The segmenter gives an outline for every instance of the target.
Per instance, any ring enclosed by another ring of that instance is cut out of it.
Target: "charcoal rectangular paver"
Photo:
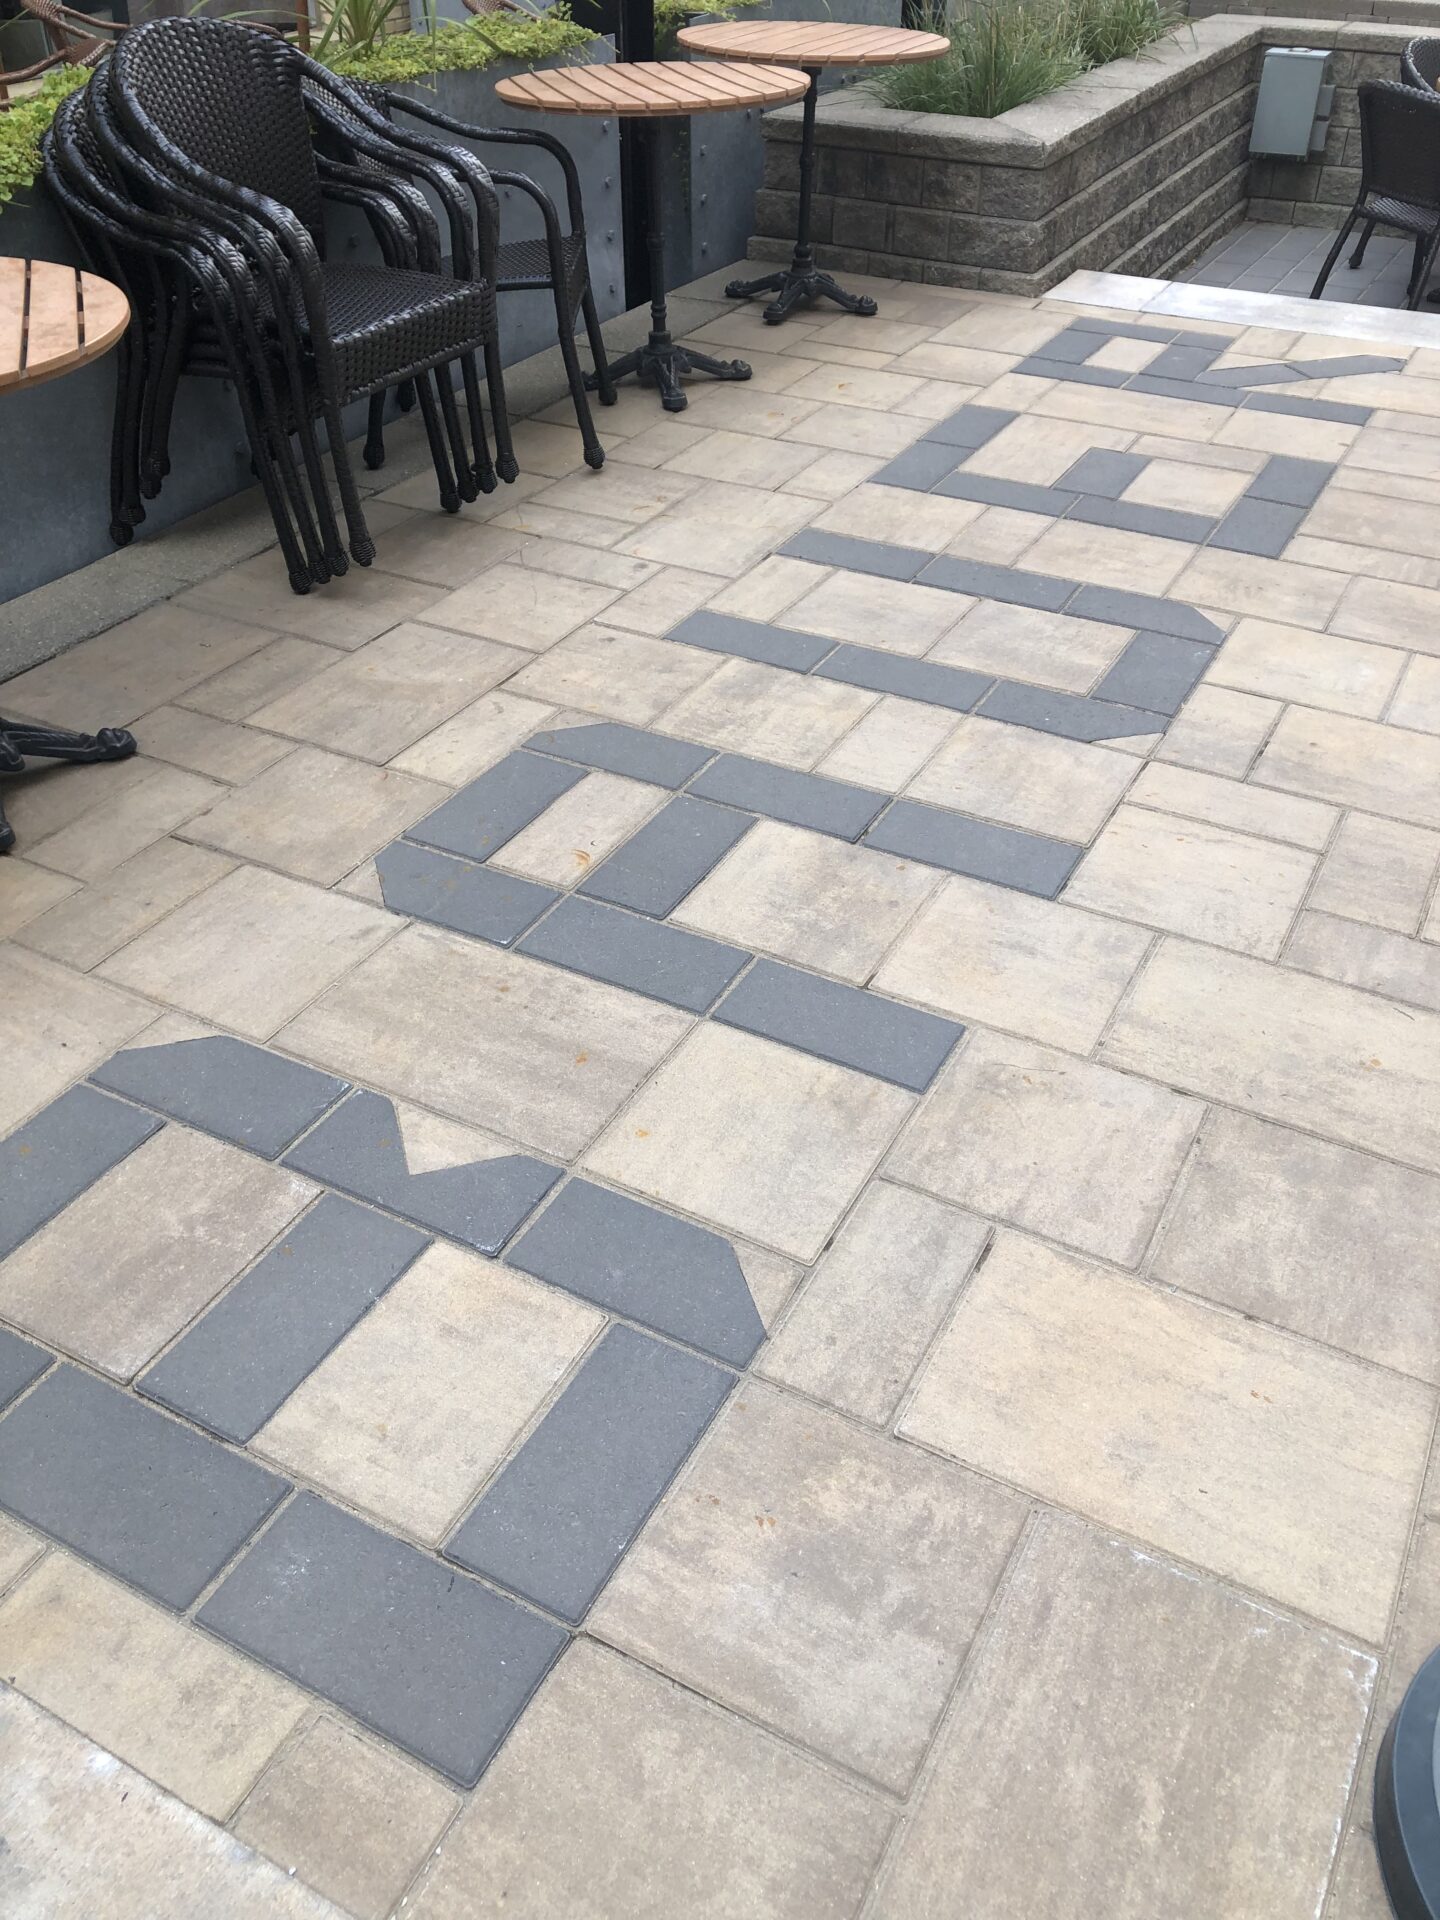
[[[922,438],[925,443],[946,445],[973,451],[984,445],[1018,416],[1014,411],[977,405],[966,405],[931,427]]]
[[[1164,343],[1168,343],[1177,337],[1177,329],[1134,323],[1122,323],[1109,318],[1082,316],[1074,319],[1067,331],[1096,333],[1113,338],[1125,338]]]
[[[508,1264],[737,1367],[748,1364],[766,1333],[733,1247],[721,1235],[582,1179],[571,1180],[507,1254]]]
[[[162,1123],[159,1119],[86,1086],[73,1087],[0,1144],[0,1260],[7,1255],[155,1132]]]
[[[68,1365],[59,1366],[0,1421],[0,1506],[171,1607],[187,1607],[257,1528],[287,1490],[287,1482],[118,1389]]]
[[[871,476],[872,483],[927,492],[953,471],[968,450],[940,442],[923,440],[900,454]]]
[[[194,1127],[272,1159],[348,1091],[348,1083],[261,1047],[229,1036],[213,1035],[119,1052],[92,1076],[94,1082]]]
[[[141,1392],[232,1441],[248,1441],[369,1308],[430,1243],[428,1234],[328,1193],[139,1380]]]
[[[715,1013],[716,1020],[918,1092],[926,1089],[964,1031],[958,1024],[867,991],[769,960],[760,960],[725,999]]]
[[[1102,346],[1102,341],[1091,331],[1072,325],[1056,335],[1033,357],[1043,357],[1068,366],[1082,364]]]
[[[557,907],[521,942],[520,951],[696,1013],[705,1012],[751,957],[747,952],[598,901],[571,896]]]
[[[612,1326],[558,1400],[451,1539],[445,1555],[577,1624],[735,1384],[732,1373],[624,1325]]]
[[[404,1542],[376,1530],[311,1493],[301,1493],[229,1574],[197,1615],[203,1626],[322,1696],[463,1786],[473,1785],[566,1642],[563,1629]]]
[[[1210,545],[1215,548],[1267,557],[1279,557],[1297,532],[1308,511],[1308,507],[1283,504],[1247,495],[1240,499],[1219,524],[1211,538]]]
[[[911,580],[933,556],[927,551],[818,530],[811,529],[792,536],[777,551],[784,556],[898,580]]]
[[[692,785],[691,791],[702,797],[849,840],[857,839],[882,806],[887,796],[814,775],[739,756],[725,755],[711,764]]]
[[[580,768],[540,755],[515,750],[406,832],[409,840],[479,861],[485,861],[585,776]]]
[[[1059,611],[1076,589],[1075,581],[942,554],[929,562],[919,577],[922,584],[1048,611]]]
[[[816,677],[828,678],[961,711],[970,711],[993,683],[992,677],[965,669],[907,657],[860,646],[845,645],[838,648],[816,671]]]
[[[1131,705],[1159,715],[1173,715],[1214,659],[1214,650],[1198,642],[1182,640],[1168,635],[1141,632],[1127,645],[1094,691],[1097,700]]]
[[[1250,388],[1289,383],[1293,383],[1296,377],[1296,370],[1285,363],[1262,363],[1255,366],[1207,369],[1196,376],[1197,384],[1225,388]]]
[[[411,1173],[398,1117],[391,1100],[367,1090],[359,1090],[286,1156],[286,1165],[376,1204],[490,1256],[499,1250],[560,1177],[560,1168],[527,1153],[499,1151],[470,1162]]]
[[[559,896],[554,890],[503,872],[402,840],[381,851],[375,862],[385,904],[393,911],[502,946],[510,946]]]
[[[1159,714],[1101,699],[1065,693],[1024,683],[1001,680],[976,710],[987,717],[1082,741],[1093,741],[1161,731],[1162,723]]]
[[[576,892],[659,918],[668,915],[754,824],[753,818],[688,795],[679,795],[587,876]]]
[[[1079,846],[902,800],[895,803],[866,837],[865,845],[1046,898],[1056,897],[1084,850]]]
[[[680,788],[707,761],[713,751],[690,742],[644,731],[618,722],[609,721],[539,732],[525,743],[527,749],[672,789]]]
[[[933,491],[940,495],[971,500],[991,505],[1056,517],[1064,515],[1075,504],[1076,494],[1060,489],[980,474],[972,474],[960,469],[938,484]]]
[[[1178,341],[1161,350],[1144,370],[1149,377],[1186,382],[1196,380],[1197,376],[1211,367],[1219,349],[1206,345],[1199,345]]]
[[[52,1355],[44,1349],[4,1329],[0,1329],[0,1408],[5,1407],[39,1376],[51,1362]]]
[[[1225,637],[1224,630],[1206,616],[1187,604],[1141,593],[1101,586],[1081,586],[1064,610],[1071,615],[1106,623],[1164,633],[1217,646]]]
[[[1307,508],[1314,504],[1335,471],[1334,463],[1277,455],[1271,457],[1246,490],[1246,496],[1251,499]]]
[[[1402,359],[1360,354],[1334,357],[1330,359],[1294,360],[1289,365],[1308,377],[1326,379],[1362,374],[1377,374],[1403,371],[1405,363]]]
[[[1071,520],[1190,543],[1203,542],[1215,526],[1215,520],[1208,516],[1140,503],[1097,498],[1079,500],[1068,515]]]
[[[1246,403],[1247,409],[1348,424],[1363,425],[1369,421],[1372,410],[1367,407],[1295,396],[1254,393]]]
[[[1061,478],[1058,486],[1083,494],[1114,500],[1145,470],[1149,463],[1145,457],[1103,449],[1091,449],[1081,456]]]
[[[1125,385],[1130,376],[1124,371],[1076,362],[1067,362],[1042,353],[1021,359],[1012,370],[1016,373],[1042,379],[1057,379],[1110,388],[1118,388]]]
[[[711,651],[732,655],[805,673],[833,650],[834,640],[734,616],[702,610],[685,618],[667,637],[672,640]]]

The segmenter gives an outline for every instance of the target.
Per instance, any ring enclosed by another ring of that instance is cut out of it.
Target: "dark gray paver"
[[[1095,333],[1108,337],[1127,338],[1167,343],[1177,338],[1177,329],[1133,323],[1122,323],[1105,318],[1082,316],[1073,320],[1067,331]]]
[[[1335,471],[1334,463],[1277,455],[1270,458],[1261,472],[1245,490],[1248,498],[1308,508],[1316,501]]]
[[[977,596],[1049,611],[1059,611],[1078,586],[1075,581],[942,554],[930,562],[919,576],[921,583]]]
[[[1064,609],[1071,615],[1111,624],[1164,633],[1218,647],[1225,636],[1224,630],[1206,616],[1187,604],[1141,593],[1101,586],[1083,585]]]
[[[715,1011],[714,1019],[918,1092],[925,1090],[965,1030],[957,1024],[873,993],[769,960],[760,960]]]
[[[687,795],[677,796],[586,877],[576,892],[659,918],[668,915],[755,823],[750,817]]]
[[[486,860],[585,776],[580,769],[547,757],[516,749],[407,831],[409,840],[477,860]]]
[[[1182,640],[1168,635],[1141,632],[1127,645],[1093,692],[1098,700],[1126,704],[1159,715],[1173,715],[1216,656],[1213,649],[1198,642]]]
[[[766,1333],[733,1247],[718,1234],[581,1179],[571,1180],[506,1256],[511,1265],[732,1365],[746,1366]]]
[[[1194,347],[1211,349],[1214,355],[1218,355],[1233,346],[1234,342],[1229,336],[1189,329],[1178,331],[1174,337],[1176,344]]]
[[[1371,418],[1372,408],[1301,397],[1254,393],[1246,403],[1247,409],[1331,421],[1337,423],[1363,425]]]
[[[1290,362],[1291,367],[1309,378],[1324,379],[1362,374],[1401,372],[1406,364],[1400,359],[1361,354],[1335,357],[1331,359],[1297,360]]]
[[[709,1362],[625,1326],[612,1326],[562,1395],[446,1546],[445,1555],[578,1624],[735,1383],[735,1377]]]
[[[982,446],[1019,416],[1013,411],[977,405],[966,405],[930,428],[923,437],[923,443],[948,445],[973,451]]]
[[[1149,363],[1143,371],[1150,377],[1187,382],[1195,380],[1199,374],[1209,370],[1220,348],[1177,341],[1161,350]]]
[[[993,677],[964,669],[852,645],[841,645],[816,671],[815,675],[962,711],[969,711],[993,683]]]
[[[1124,371],[1080,363],[1068,362],[1042,353],[1021,359],[1012,370],[1016,373],[1038,378],[1058,379],[1084,384],[1114,388],[1123,387],[1131,376]]]
[[[1205,404],[1214,407],[1234,407],[1245,402],[1238,399],[1234,391],[1202,384],[1197,380],[1192,381],[1154,375],[1147,372],[1130,377],[1128,384],[1129,390],[1165,397]]]
[[[1056,485],[1074,492],[1114,500],[1150,465],[1148,458],[1106,449],[1092,449],[1081,456]]]
[[[51,1362],[52,1355],[44,1349],[4,1329],[0,1329],[0,1408],[4,1407],[37,1378]]]
[[[196,1617],[213,1632],[321,1695],[463,1786],[473,1785],[566,1642],[564,1630],[413,1547],[363,1523],[313,1494],[302,1492],[228,1575]]]
[[[1072,325],[1056,335],[1032,356],[1047,358],[1055,362],[1070,365],[1082,364],[1104,344],[1103,338],[1097,336],[1096,332]]]
[[[542,921],[521,943],[520,951],[698,1014],[706,1011],[751,957],[747,952],[598,901],[571,896]]]
[[[711,764],[693,783],[691,792],[708,799],[851,840],[857,839],[885,802],[887,796],[818,776],[732,755],[724,755]]]
[[[1253,366],[1225,368],[1212,368],[1196,376],[1197,384],[1212,385],[1223,388],[1248,388],[1294,382],[1297,370],[1285,363],[1263,363]]]
[[[1240,499],[1219,524],[1210,540],[1211,547],[1268,557],[1279,557],[1293,537],[1308,513],[1308,508],[1272,502],[1248,494]]]
[[[371,1091],[359,1090],[285,1157],[285,1164],[329,1185],[371,1201],[486,1254],[495,1254],[559,1178],[561,1169],[529,1154],[509,1153],[464,1165],[410,1173],[393,1102]]]
[[[161,1120],[86,1086],[73,1087],[0,1144],[0,1260],[5,1257],[162,1126]]]
[[[1208,516],[1145,504],[1100,498],[1079,500],[1068,515],[1071,520],[1191,543],[1202,543],[1215,527],[1215,520]]]
[[[1082,741],[1093,741],[1161,731],[1163,721],[1159,714],[1105,700],[1060,692],[1023,683],[1001,680],[976,710],[987,717]]]
[[[431,1242],[428,1234],[328,1193],[137,1382],[141,1392],[232,1441],[248,1441],[371,1306]]]
[[[109,1384],[64,1363],[0,1421],[0,1505],[90,1560],[174,1608],[188,1607],[284,1495],[289,1483]]]
[[[1076,495],[1070,491],[984,475],[968,473],[962,468],[933,488],[934,492],[943,496],[967,499],[987,504],[1056,517],[1063,516],[1075,503]]]
[[[926,491],[955,470],[958,463],[968,450],[938,442],[922,440],[900,454],[871,476],[872,483]]]
[[[348,1090],[348,1083],[263,1048],[228,1036],[208,1036],[119,1052],[92,1075],[92,1081],[195,1128],[273,1158]]]
[[[680,788],[704,764],[714,751],[691,743],[611,721],[538,732],[525,743],[527,749],[672,789]]]
[[[927,551],[812,529],[794,535],[777,550],[781,555],[893,579],[910,580],[933,556]]]
[[[1047,898],[1057,895],[1084,850],[1079,846],[902,800],[895,803],[865,838],[868,846]]]
[[[711,651],[742,657],[805,673],[834,649],[834,640],[742,618],[703,610],[684,619],[666,638]]]
[[[509,946],[560,896],[553,890],[521,878],[404,841],[397,841],[375,857],[384,903],[394,911],[502,946]]]

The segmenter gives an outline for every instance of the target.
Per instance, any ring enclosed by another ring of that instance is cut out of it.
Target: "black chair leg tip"
[[[377,449],[367,446],[363,451],[363,457],[365,466],[372,471],[378,470],[384,466],[386,457],[385,449],[381,447]]]
[[[496,470],[501,480],[508,484],[512,483],[518,478],[519,472],[518,460],[514,454],[510,453],[500,457],[496,464]]]
[[[310,591],[313,583],[311,575],[307,572],[299,569],[292,569],[288,575],[289,582],[292,592],[298,595],[307,595]]]
[[[133,526],[126,521],[115,520],[110,523],[109,533],[113,544],[118,548],[122,548],[128,545],[133,540],[134,530]]]
[[[586,448],[584,455],[586,464],[597,471],[605,465],[605,450],[599,446]]]
[[[461,503],[459,493],[454,488],[441,490],[440,503],[443,511],[452,515],[459,513]]]

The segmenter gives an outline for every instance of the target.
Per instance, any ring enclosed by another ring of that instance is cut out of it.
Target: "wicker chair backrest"
[[[1362,160],[1362,192],[1426,209],[1440,209],[1440,94],[1426,94],[1394,82],[1362,82],[1357,90],[1361,130]]]
[[[1402,76],[1405,84],[1423,89],[1440,89],[1440,37],[1416,37],[1408,43],[1401,56]]]

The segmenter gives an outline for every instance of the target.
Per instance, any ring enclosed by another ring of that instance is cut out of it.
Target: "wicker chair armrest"
[[[467,124],[398,92],[387,91],[386,98],[391,110],[405,113],[447,131],[478,142],[530,146],[548,153],[559,164],[565,180],[571,231],[578,234],[584,231],[584,206],[578,170],[573,156],[563,142],[553,135],[542,131],[504,128],[483,128]]]
[[[323,198],[363,210],[387,264],[416,266],[431,273],[441,271],[438,229],[427,205],[409,182],[317,155]],[[423,220],[418,217],[409,195],[419,202]]]

